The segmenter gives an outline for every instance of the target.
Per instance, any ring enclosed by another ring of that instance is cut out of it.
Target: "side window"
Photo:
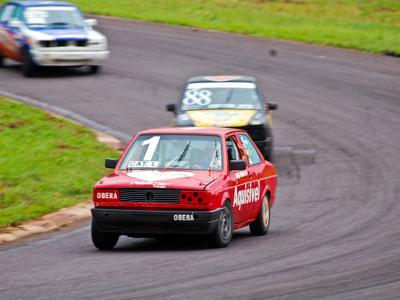
[[[228,159],[229,161],[234,160],[240,160],[240,156],[238,148],[236,144],[236,143],[232,137],[230,137],[226,139],[226,143],[228,155]]]
[[[15,8],[12,15],[12,19],[21,20],[22,20],[22,8],[23,7],[20,6],[16,7],[16,10]]]
[[[249,137],[245,135],[241,134],[239,136],[244,146],[247,151],[249,157],[249,161],[250,165],[254,165],[257,164],[261,162],[261,159],[254,145],[251,141]]]
[[[15,5],[6,5],[3,9],[1,13],[0,21],[3,22],[11,20],[16,7]]]

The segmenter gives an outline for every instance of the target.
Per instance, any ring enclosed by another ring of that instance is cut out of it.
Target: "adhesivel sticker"
[[[128,168],[157,168],[159,164],[159,162],[157,161],[130,161],[128,165]]]

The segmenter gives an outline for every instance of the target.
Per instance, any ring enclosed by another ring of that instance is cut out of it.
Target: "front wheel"
[[[95,247],[100,250],[110,250],[114,248],[117,243],[119,238],[119,234],[107,233],[101,232],[98,228],[94,220],[92,220],[91,229],[91,233],[92,241]]]
[[[5,60],[4,56],[0,53],[0,67],[3,67],[4,65],[4,60]]]
[[[30,50],[24,50],[23,53],[22,72],[25,77],[33,77],[35,73],[37,68],[35,64],[29,51]]]
[[[218,248],[227,247],[229,244],[232,238],[234,225],[234,221],[231,206],[229,201],[226,201],[223,209],[220,214],[217,225],[214,231],[209,237],[209,242],[212,247]]]
[[[251,234],[258,236],[262,235],[266,235],[268,233],[270,222],[270,207],[269,196],[268,194],[264,196],[263,202],[257,217],[255,221],[254,222],[250,224],[250,230]]]

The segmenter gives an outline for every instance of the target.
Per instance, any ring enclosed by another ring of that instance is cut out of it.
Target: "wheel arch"
[[[231,198],[228,192],[226,190],[222,195],[220,203],[220,207],[223,207],[227,201],[229,201],[231,205],[232,209],[233,208],[232,206],[232,202],[230,198]]]

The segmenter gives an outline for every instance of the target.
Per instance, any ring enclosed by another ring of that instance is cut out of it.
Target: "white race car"
[[[91,73],[97,73],[109,54],[106,37],[92,28],[97,23],[95,19],[85,20],[77,7],[73,4],[65,2],[47,1],[11,1],[4,4],[0,11],[0,66],[2,66],[6,57],[23,63],[22,71],[25,76],[33,76],[37,68],[41,66],[88,66]]]

